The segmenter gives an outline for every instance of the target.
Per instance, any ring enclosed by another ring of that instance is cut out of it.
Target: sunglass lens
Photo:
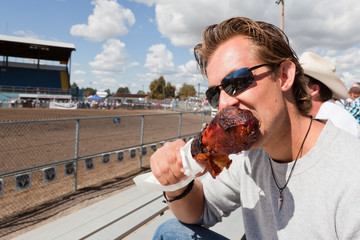
[[[250,74],[242,75],[237,75],[231,78],[225,79],[222,82],[222,87],[226,93],[230,95],[231,96],[233,96],[243,91],[249,87],[252,83],[254,79],[252,74],[250,71]]]
[[[217,87],[213,87],[209,88],[206,92],[206,97],[208,101],[212,107],[217,108],[219,103],[220,90],[218,86]]]

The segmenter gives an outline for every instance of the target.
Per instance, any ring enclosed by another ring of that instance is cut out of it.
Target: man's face
[[[258,118],[261,124],[260,130],[257,141],[251,149],[264,146],[269,141],[273,131],[281,131],[281,122],[287,117],[284,113],[284,99],[281,87],[280,80],[273,80],[271,76],[271,70],[267,67],[262,67],[252,71],[255,81],[244,91],[234,96],[230,96],[223,89],[220,94],[219,109],[231,106],[236,106],[242,109],[248,109]],[[221,84],[222,79],[230,73],[241,68],[257,66],[256,65],[265,64],[256,59],[250,52],[251,43],[246,36],[237,36],[228,40],[217,48],[208,61],[207,70],[207,75],[209,82],[209,87],[216,86]]]
[[[350,93],[349,94],[351,99],[354,100],[358,97],[360,96],[360,94]]]

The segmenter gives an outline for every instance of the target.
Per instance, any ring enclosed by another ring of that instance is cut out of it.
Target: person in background
[[[241,207],[242,217],[238,222],[240,229],[243,222],[247,239],[360,239],[360,157],[359,153],[360,141],[354,137],[334,126],[330,120],[326,122],[315,120],[308,114],[311,109],[311,98],[307,89],[307,81],[297,57],[283,31],[271,24],[242,17],[235,17],[207,27],[202,34],[202,42],[194,48],[195,57],[203,75],[207,78],[209,85],[206,95],[209,103],[220,111],[225,108],[232,107],[249,110],[261,122],[256,141],[248,151],[232,156],[232,164],[214,179],[207,173],[201,181],[196,179],[186,186],[176,190],[163,192],[170,209],[177,219],[170,220],[160,225],[155,234],[153,239],[225,239],[204,227],[214,225],[235,210]],[[161,185],[173,185],[185,178],[180,150],[185,144],[182,139],[172,142],[167,142],[151,156],[150,163],[152,172]],[[237,231],[236,227],[231,231]]]
[[[350,112],[350,113],[357,121],[360,125],[360,83],[358,82],[352,85],[349,91],[350,97],[352,101],[345,107],[346,110]]]
[[[351,134],[360,139],[360,126],[357,121],[349,112],[339,105],[334,103],[333,99],[347,99],[349,95],[347,88],[341,80],[335,73],[336,70],[335,65],[318,55],[312,52],[304,52],[299,59],[301,65],[304,70],[305,76],[309,78],[308,87],[309,92],[312,98],[312,108],[309,114],[316,119],[327,120],[332,121],[335,126]]]

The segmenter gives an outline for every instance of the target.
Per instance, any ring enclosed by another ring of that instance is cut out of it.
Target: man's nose
[[[236,97],[232,96],[231,96],[228,94],[223,90],[222,89],[220,93],[219,104],[219,110],[223,109],[223,108],[232,106],[237,105],[238,105],[239,101]]]

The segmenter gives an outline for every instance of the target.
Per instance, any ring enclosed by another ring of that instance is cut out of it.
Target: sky
[[[101,91],[109,89],[115,93],[119,87],[128,87],[132,93],[137,93],[140,89],[148,93],[150,82],[162,76],[179,90],[183,83],[191,84],[202,93],[206,91],[208,84],[199,71],[193,56],[193,47],[200,42],[202,30],[209,25],[218,23],[231,17],[240,16],[271,23],[279,27],[281,23],[281,6],[273,0],[104,0],[0,0],[0,34],[5,35],[68,43],[74,44],[76,49],[72,54],[70,83],[74,82],[81,88],[91,87]],[[336,73],[342,80],[348,89],[353,82],[360,82],[360,0],[354,0],[295,0],[285,0],[284,30],[299,58],[304,51],[311,51],[317,53],[336,65]]]

